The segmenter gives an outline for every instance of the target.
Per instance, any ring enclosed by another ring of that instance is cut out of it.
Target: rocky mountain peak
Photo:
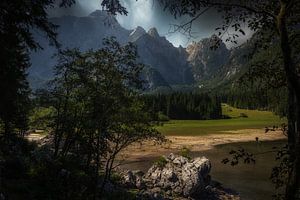
[[[100,10],[95,10],[95,11],[89,14],[88,17],[96,18],[100,18],[98,19],[105,22],[103,23],[109,24],[107,25],[112,24],[118,24],[118,22],[116,18],[114,18],[116,17],[110,14],[106,11]]]
[[[188,54],[188,60],[193,67],[194,75],[195,80],[199,80],[208,79],[212,78],[212,75],[228,62],[228,60],[230,55],[230,51],[226,48],[226,46],[223,42],[218,36],[214,35],[213,35],[209,38],[205,38],[201,40],[198,42],[194,42],[189,45],[186,49],[186,50]],[[218,48],[214,49],[210,48],[216,44],[219,44]]]
[[[135,41],[143,35],[147,33],[146,32],[141,26],[137,26],[130,34],[129,37],[129,41],[133,42]]]
[[[219,48],[226,49],[228,49],[227,48],[225,44],[217,35],[213,34],[211,37],[202,39],[198,42],[193,41],[189,46],[188,44],[187,51],[189,52],[193,52],[191,51],[203,49],[214,51],[215,50],[211,50],[211,47],[218,43],[219,44],[220,44]]]
[[[102,47],[102,39],[113,36],[123,45],[129,42],[133,42],[137,47],[139,58],[139,62],[144,63],[148,69],[144,72],[144,79],[148,81],[150,88],[162,87],[170,87],[170,85],[192,84],[198,81],[213,79],[223,66],[223,74],[227,74],[228,71],[233,72],[238,71],[229,66],[235,65],[237,69],[243,60],[242,56],[238,59],[235,58],[240,51],[229,51],[220,38],[215,35],[197,42],[193,42],[186,48],[180,46],[177,48],[164,37],[160,36],[156,28],[151,28],[147,33],[140,25],[133,30],[128,30],[124,28],[117,22],[116,18],[105,11],[97,10],[85,17],[67,16],[50,19],[53,23],[59,25],[58,32],[58,41],[62,44],[64,48],[80,48],[81,52],[92,48],[97,49]],[[29,71],[29,76],[32,87],[37,88],[44,84],[45,81],[53,77],[53,68],[56,64],[56,60],[51,56],[56,52],[55,48],[49,45],[47,40],[38,34],[35,37],[45,50],[31,53],[31,60],[32,66]],[[219,41],[220,45],[218,49],[214,50],[210,48],[211,41]]]
[[[154,27],[150,29],[149,29],[148,33],[150,36],[155,38],[160,37],[156,28]]]
[[[100,10],[96,10],[88,15],[91,17],[107,17],[110,15],[105,11]]]

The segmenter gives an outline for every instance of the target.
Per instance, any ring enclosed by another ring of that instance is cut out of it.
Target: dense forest
[[[162,114],[167,116],[171,119],[218,119],[222,117],[221,103],[220,99],[214,96],[209,96],[208,94],[188,93],[182,93],[176,92],[178,93],[165,94],[161,94],[143,95],[142,98],[144,100],[147,107],[154,112],[158,113],[162,113]]]
[[[237,108],[248,109],[253,109],[269,111],[273,112],[281,117],[285,117],[287,114],[287,110],[288,106],[286,96],[286,89],[284,88],[276,90],[270,90],[262,89],[258,87],[254,88],[248,87],[249,88],[244,87],[244,88],[239,87],[234,89],[226,90],[222,92],[218,92],[218,96],[221,101],[230,105]]]

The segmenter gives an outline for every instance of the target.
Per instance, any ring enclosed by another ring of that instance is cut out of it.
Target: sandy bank
[[[152,142],[147,142],[140,144],[136,144],[132,145],[123,151],[121,156],[128,161],[141,161],[148,157],[153,157],[167,154],[171,152],[175,152],[179,150],[183,147],[187,147],[192,151],[201,151],[208,150],[213,148],[217,145],[238,142],[245,142],[256,141],[256,137],[260,141],[269,141],[283,139],[287,137],[282,134],[282,131],[271,131],[266,134],[264,129],[242,129],[244,130],[229,131],[225,131],[221,133],[214,134],[202,136],[167,136],[168,142],[164,144],[160,145],[156,145]]]

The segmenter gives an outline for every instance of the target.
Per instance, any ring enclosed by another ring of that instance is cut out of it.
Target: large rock
[[[201,157],[190,159],[181,156],[177,156],[171,153],[164,161],[154,165],[150,168],[146,174],[140,171],[124,171],[120,172],[123,177],[123,183],[130,188],[137,188],[138,192],[136,196],[137,200],[195,200],[240,200],[239,195],[234,191],[222,187],[220,183],[211,180],[209,175],[211,168],[211,163],[207,158]]]
[[[175,156],[174,154],[170,154],[166,159],[166,165],[162,166],[153,165],[144,176],[144,180],[148,187],[158,187],[164,190],[164,191],[173,193],[175,195],[182,195],[186,197],[196,195],[202,192],[209,183],[210,182],[210,178],[209,174],[211,167],[210,161],[204,157],[192,159],[190,160],[184,157],[180,156]]]
[[[141,171],[140,170],[132,171],[129,170],[129,171],[122,172],[123,182],[123,184],[129,187],[134,187],[140,189],[141,189],[145,188],[145,184],[143,180],[143,175],[145,174]]]

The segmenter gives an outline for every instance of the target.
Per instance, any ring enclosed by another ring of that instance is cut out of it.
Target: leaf
[[[244,36],[245,34],[245,32],[241,29],[238,31],[241,32]]]

